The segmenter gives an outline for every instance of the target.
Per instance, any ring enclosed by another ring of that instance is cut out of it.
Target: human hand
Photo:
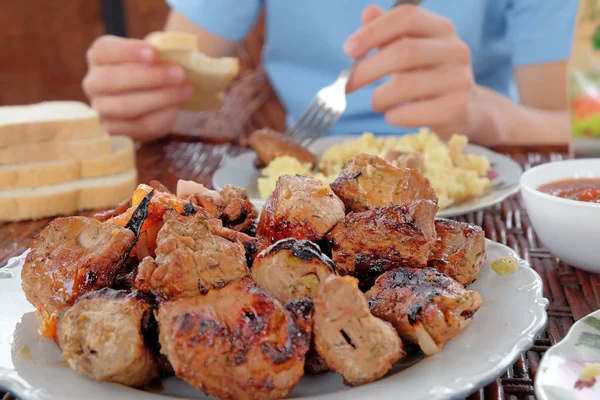
[[[349,94],[388,75],[392,78],[375,89],[372,100],[373,110],[384,114],[387,121],[392,125],[410,127],[428,126],[443,137],[456,133],[466,133],[473,113],[472,94],[475,87],[469,47],[458,37],[452,21],[419,7],[408,5],[401,5],[386,12],[375,6],[368,6],[363,13],[363,26],[348,38],[344,46],[345,53],[354,58],[362,57],[372,49],[380,49],[360,61],[349,81],[347,88]]]
[[[139,140],[150,140],[164,135],[168,133],[176,117],[179,105],[192,97],[193,87],[185,83],[185,74],[181,66],[164,63],[157,63],[157,54],[153,47],[141,40],[120,38],[113,36],[103,36],[94,41],[87,53],[88,71],[82,82],[83,90],[91,102],[91,106],[98,112],[104,127],[108,133],[127,135]]]

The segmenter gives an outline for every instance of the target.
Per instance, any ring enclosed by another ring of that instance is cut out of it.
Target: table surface
[[[541,358],[546,350],[564,337],[574,322],[600,307],[600,277],[577,270],[559,261],[540,245],[518,194],[494,207],[459,217],[457,219],[482,226],[488,238],[509,246],[517,251],[542,277],[544,284],[544,294],[551,302],[548,310],[549,322],[546,330],[531,349],[522,355],[506,373],[487,386],[474,393],[468,400],[483,399],[535,399],[533,382]],[[230,144],[217,144],[169,138],[154,143],[143,145],[138,149],[138,169],[141,183],[155,179],[159,180],[172,190],[179,178],[190,179],[210,186],[212,175],[221,163],[243,151],[242,147]],[[9,258],[22,252],[30,245],[32,238],[50,221],[46,220],[0,225],[0,266],[4,265]],[[541,163],[568,157],[566,149],[541,147],[533,148],[506,147],[500,150],[510,155],[525,168]],[[5,395],[7,400],[10,396],[0,392],[0,399]]]

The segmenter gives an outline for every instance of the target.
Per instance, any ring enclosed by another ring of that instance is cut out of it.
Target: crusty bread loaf
[[[109,135],[104,135],[86,139],[82,139],[63,141],[56,140],[47,142],[31,143],[24,143],[5,148],[0,148],[0,165],[34,163],[63,160],[82,159],[104,155],[111,153],[111,141]]]
[[[98,115],[95,111],[82,102],[72,101],[51,101],[28,105],[4,106],[0,107],[0,149],[18,145],[56,141],[64,141],[74,139],[90,138],[103,135]]]
[[[92,209],[102,209],[111,208],[131,196],[137,185],[137,171],[133,169],[121,174],[97,178],[92,178],[73,181],[60,184],[33,188],[17,189],[0,191],[0,220],[7,221],[16,221],[42,218],[51,216],[71,214],[79,210]]]
[[[186,74],[186,79],[194,86],[194,95],[190,100],[182,105],[182,109],[193,111],[214,111],[221,107],[223,100],[224,92],[229,85],[239,74],[239,59],[231,57],[215,58],[206,56],[197,50],[197,37],[192,34],[177,32],[153,32],[145,39],[158,50],[159,58],[163,61],[176,63],[182,66]]]
[[[110,153],[90,158],[22,164],[0,165],[0,190],[53,185],[74,180],[118,174],[125,172],[135,167],[135,150],[133,141],[129,137],[119,136],[110,137],[112,149]]]

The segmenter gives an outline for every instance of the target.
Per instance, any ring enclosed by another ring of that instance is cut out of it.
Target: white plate
[[[521,353],[529,349],[538,333],[545,325],[547,300],[542,297],[542,282],[538,274],[522,260],[518,272],[503,278],[490,269],[490,262],[502,256],[517,256],[512,250],[495,242],[486,241],[488,259],[484,264],[480,279],[469,287],[481,293],[484,301],[480,310],[475,314],[472,325],[445,346],[440,354],[421,360],[419,356],[411,356],[403,365],[399,365],[385,378],[373,383],[352,389],[344,386],[339,375],[333,373],[303,377],[290,396],[294,398],[308,397],[329,400],[358,399],[398,399],[400,395],[404,398],[414,400],[437,400],[463,397],[501,375]],[[32,306],[27,302],[21,289],[20,272],[24,259],[24,255],[10,260],[8,265],[0,271],[0,385],[25,400],[66,400],[71,399],[104,400],[108,399],[141,400],[148,398],[149,393],[110,383],[98,383],[78,374],[63,365],[59,350],[53,341],[42,338],[37,334],[38,324]],[[202,394],[173,377],[163,383],[162,391],[156,391],[150,398],[160,399],[185,398],[207,398]],[[401,369],[407,365],[414,364],[410,368]]]
[[[464,152],[486,156],[489,160],[498,176],[491,182],[495,188],[489,192],[479,197],[466,202],[440,211],[437,217],[452,217],[465,214],[489,207],[498,203],[519,191],[519,180],[523,171],[519,164],[510,158],[480,146],[468,144]],[[262,208],[264,201],[260,197],[257,185],[257,180],[261,175],[260,170],[254,168],[255,152],[251,151],[225,160],[213,176],[213,187],[220,191],[227,184],[247,188],[252,201],[258,208]],[[347,140],[357,139],[357,136],[333,136],[318,140],[310,147],[318,159],[329,147]]]
[[[574,389],[585,362],[600,363],[600,330],[586,323],[586,319],[595,317],[600,323],[600,310],[597,310],[573,325],[565,338],[547,351],[541,362],[536,376],[535,391],[540,400],[600,400],[600,378],[592,388]]]

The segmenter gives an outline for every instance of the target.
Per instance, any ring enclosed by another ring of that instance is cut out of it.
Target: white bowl
[[[525,172],[520,179],[522,196],[531,222],[537,235],[548,250],[565,262],[573,266],[592,272],[600,273],[600,204],[564,199],[541,192],[537,189],[544,184],[560,180],[576,178],[600,178],[600,159],[579,159],[554,162],[540,165]]]

